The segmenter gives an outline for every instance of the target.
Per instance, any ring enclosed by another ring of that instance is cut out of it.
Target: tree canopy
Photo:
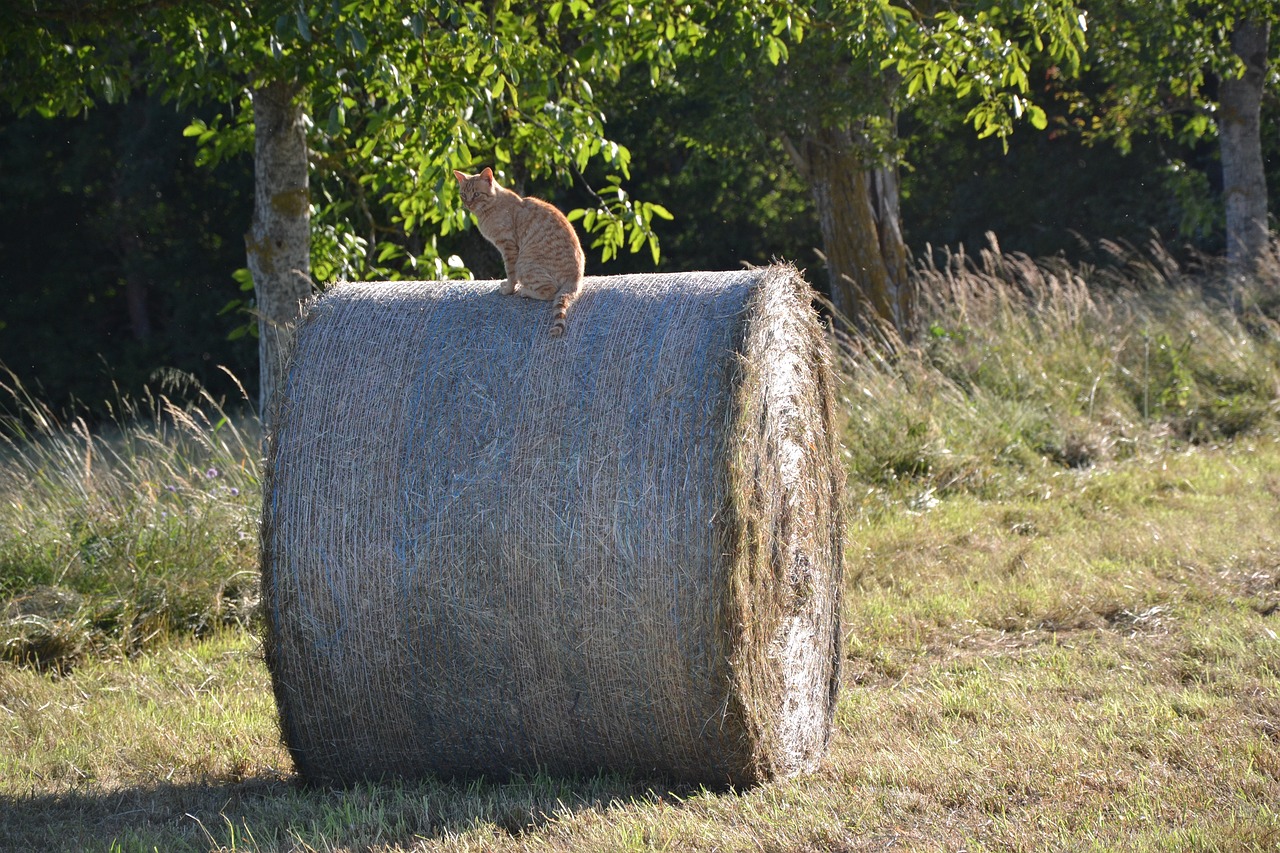
[[[662,18],[620,2],[594,5],[578,0],[529,9],[512,2],[417,4],[403,0],[177,4],[113,2],[34,6],[0,42],[0,68],[19,67],[4,96],[15,109],[76,113],[99,95],[110,102],[140,87],[181,103],[225,103],[227,112],[187,127],[212,163],[253,146],[257,190],[253,220],[246,242],[261,350],[261,404],[264,416],[288,346],[288,331],[313,278],[397,276],[429,262],[432,275],[448,274],[435,240],[463,226],[466,216],[447,177],[453,168],[470,168],[480,155],[511,183],[547,174],[569,181],[594,159],[609,170],[596,206],[579,214],[605,261],[625,246],[636,252],[646,244],[659,256],[650,220],[671,215],[658,204],[633,202],[622,186],[629,170],[629,152],[604,135],[604,115],[593,99],[592,79],[616,75],[623,61],[639,55],[660,61],[668,41],[682,33],[679,15]],[[328,179],[311,194],[310,172]]]
[[[908,251],[901,233],[898,167],[905,151],[897,129],[900,114],[926,100],[944,98],[960,105],[979,136],[1009,137],[1019,119],[1043,129],[1048,118],[1031,97],[1031,56],[1038,53],[1075,70],[1084,46],[1085,15],[1069,0],[909,4],[887,0],[853,3],[762,3],[756,8],[716,7],[704,29],[704,37],[681,55],[669,85],[678,97],[692,97],[710,108],[690,134],[710,147],[758,148],[761,139],[778,140],[812,193],[819,220],[828,293],[834,310],[864,330],[887,325],[893,336],[910,337],[917,300],[907,268]]]
[[[188,128],[212,161],[248,149],[253,123],[247,93],[254,82],[268,77],[295,83],[309,119],[308,145],[319,192],[313,196],[316,278],[448,274],[435,239],[466,226],[465,210],[454,202],[449,170],[489,162],[510,180],[572,181],[595,159],[609,171],[598,215],[587,220],[605,259],[627,246],[638,248],[653,237],[647,225],[662,209],[636,204],[620,189],[629,172],[629,151],[606,137],[603,110],[594,102],[593,80],[614,73],[619,39],[600,28],[599,16],[585,3],[551,4],[526,13],[509,4],[423,4],[384,2],[311,4],[242,4],[238,16],[182,17],[182,40],[173,55],[190,76],[177,82],[181,95],[227,101],[228,113]],[[236,37],[242,46],[227,68],[210,68],[205,60],[208,42],[215,39],[220,51]],[[210,78],[223,86],[229,78],[240,82],[236,91],[201,90]],[[632,35],[646,29],[634,20]]]
[[[1192,143],[1216,139],[1222,168],[1227,256],[1236,271],[1254,274],[1269,249],[1266,185],[1261,148],[1260,109],[1268,78],[1271,22],[1280,16],[1280,4],[1273,0],[1230,0],[1216,4],[1196,0],[1156,0],[1147,4],[1100,2],[1090,4],[1096,24],[1089,66],[1105,84],[1090,95],[1072,98],[1072,115],[1087,139],[1108,139],[1127,151],[1136,135],[1150,134]]]
[[[691,266],[781,255],[816,257],[813,274],[845,314],[911,331],[914,307],[908,257],[926,242],[1002,227],[1002,236],[1028,233],[1055,207],[1046,200],[1091,193],[1114,227],[1165,227],[1212,247],[1223,232],[1202,212],[1223,209],[1216,150],[1225,130],[1222,94],[1252,66],[1231,42],[1242,21],[1274,19],[1276,0],[1163,0],[1148,4],[1055,0],[931,0],[688,2],[468,2],[228,0],[197,4],[152,0],[10,0],[0,44],[0,144],[6,127],[34,127],[20,115],[71,116],[102,108],[156,116],[166,103],[210,179],[210,192],[226,193],[228,174],[243,174],[252,157],[257,187],[254,213],[246,216],[242,184],[234,206],[245,221],[218,229],[226,311],[210,327],[243,335],[285,328],[300,296],[336,278],[444,277],[493,264],[458,202],[449,171],[492,165],[509,185],[556,200],[588,234],[595,269]],[[183,300],[137,259],[158,256],[147,244],[163,219],[145,213],[122,165],[117,185],[95,195],[95,204],[140,207],[116,229],[112,284],[98,289],[104,299],[119,300],[127,334],[163,331],[155,312]],[[264,221],[288,212],[299,249],[285,265],[269,262]],[[1125,191],[1149,213],[1118,215],[1127,205],[1105,200],[1105,173],[1135,180]],[[261,147],[274,126],[296,126],[292,144],[270,163]],[[1005,183],[1016,165],[1034,188],[1019,200],[976,181]],[[247,229],[246,258],[225,270],[228,245]],[[103,152],[134,151],[126,123]],[[1118,157],[1152,170],[1145,184]],[[18,185],[9,165],[0,163],[0,180]],[[57,128],[98,127],[97,117]]]

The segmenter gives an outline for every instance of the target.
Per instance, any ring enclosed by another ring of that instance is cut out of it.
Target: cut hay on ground
[[[392,776],[507,776],[515,772],[576,773],[608,769],[711,784],[747,784],[813,768],[829,738],[839,675],[842,553],[841,485],[831,357],[806,284],[794,267],[776,266],[759,270],[588,278],[561,340],[550,339],[548,303],[498,295],[496,281],[339,285],[311,305],[299,332],[269,449],[262,534],[266,649],[285,738],[303,778],[323,784]]]

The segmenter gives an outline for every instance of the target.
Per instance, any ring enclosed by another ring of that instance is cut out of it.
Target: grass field
[[[928,335],[893,358],[852,350],[845,387],[851,522],[845,603],[846,677],[829,756],[817,774],[743,791],[673,790],[656,779],[532,777],[504,784],[423,782],[320,791],[298,786],[278,737],[268,679],[252,627],[256,437],[207,401],[176,416],[160,402],[101,437],[53,421],[11,446],[0,472],[0,850],[635,850],[780,851],[1280,850],[1280,334],[1242,293],[1221,300],[1156,257],[1105,271],[1069,271],[993,254],[958,271],[934,270]]]

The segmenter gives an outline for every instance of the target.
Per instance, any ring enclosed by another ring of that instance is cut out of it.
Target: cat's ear
[[[465,173],[457,170],[453,170],[453,174],[460,184],[464,182],[468,177]]]
[[[491,182],[495,179],[492,171],[490,167],[485,167],[480,176],[485,179]]]

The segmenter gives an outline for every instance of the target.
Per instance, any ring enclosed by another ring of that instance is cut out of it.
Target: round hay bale
[[[311,304],[300,327],[268,448],[262,538],[266,654],[286,743],[303,778],[325,784],[393,776],[498,777],[527,772],[574,773],[609,769],[706,784],[749,784],[814,768],[829,739],[839,680],[843,521],[832,359],[806,284],[795,268],[781,265],[748,271],[589,277],[561,340],[548,337],[548,304],[500,295],[495,281],[340,284]]]

